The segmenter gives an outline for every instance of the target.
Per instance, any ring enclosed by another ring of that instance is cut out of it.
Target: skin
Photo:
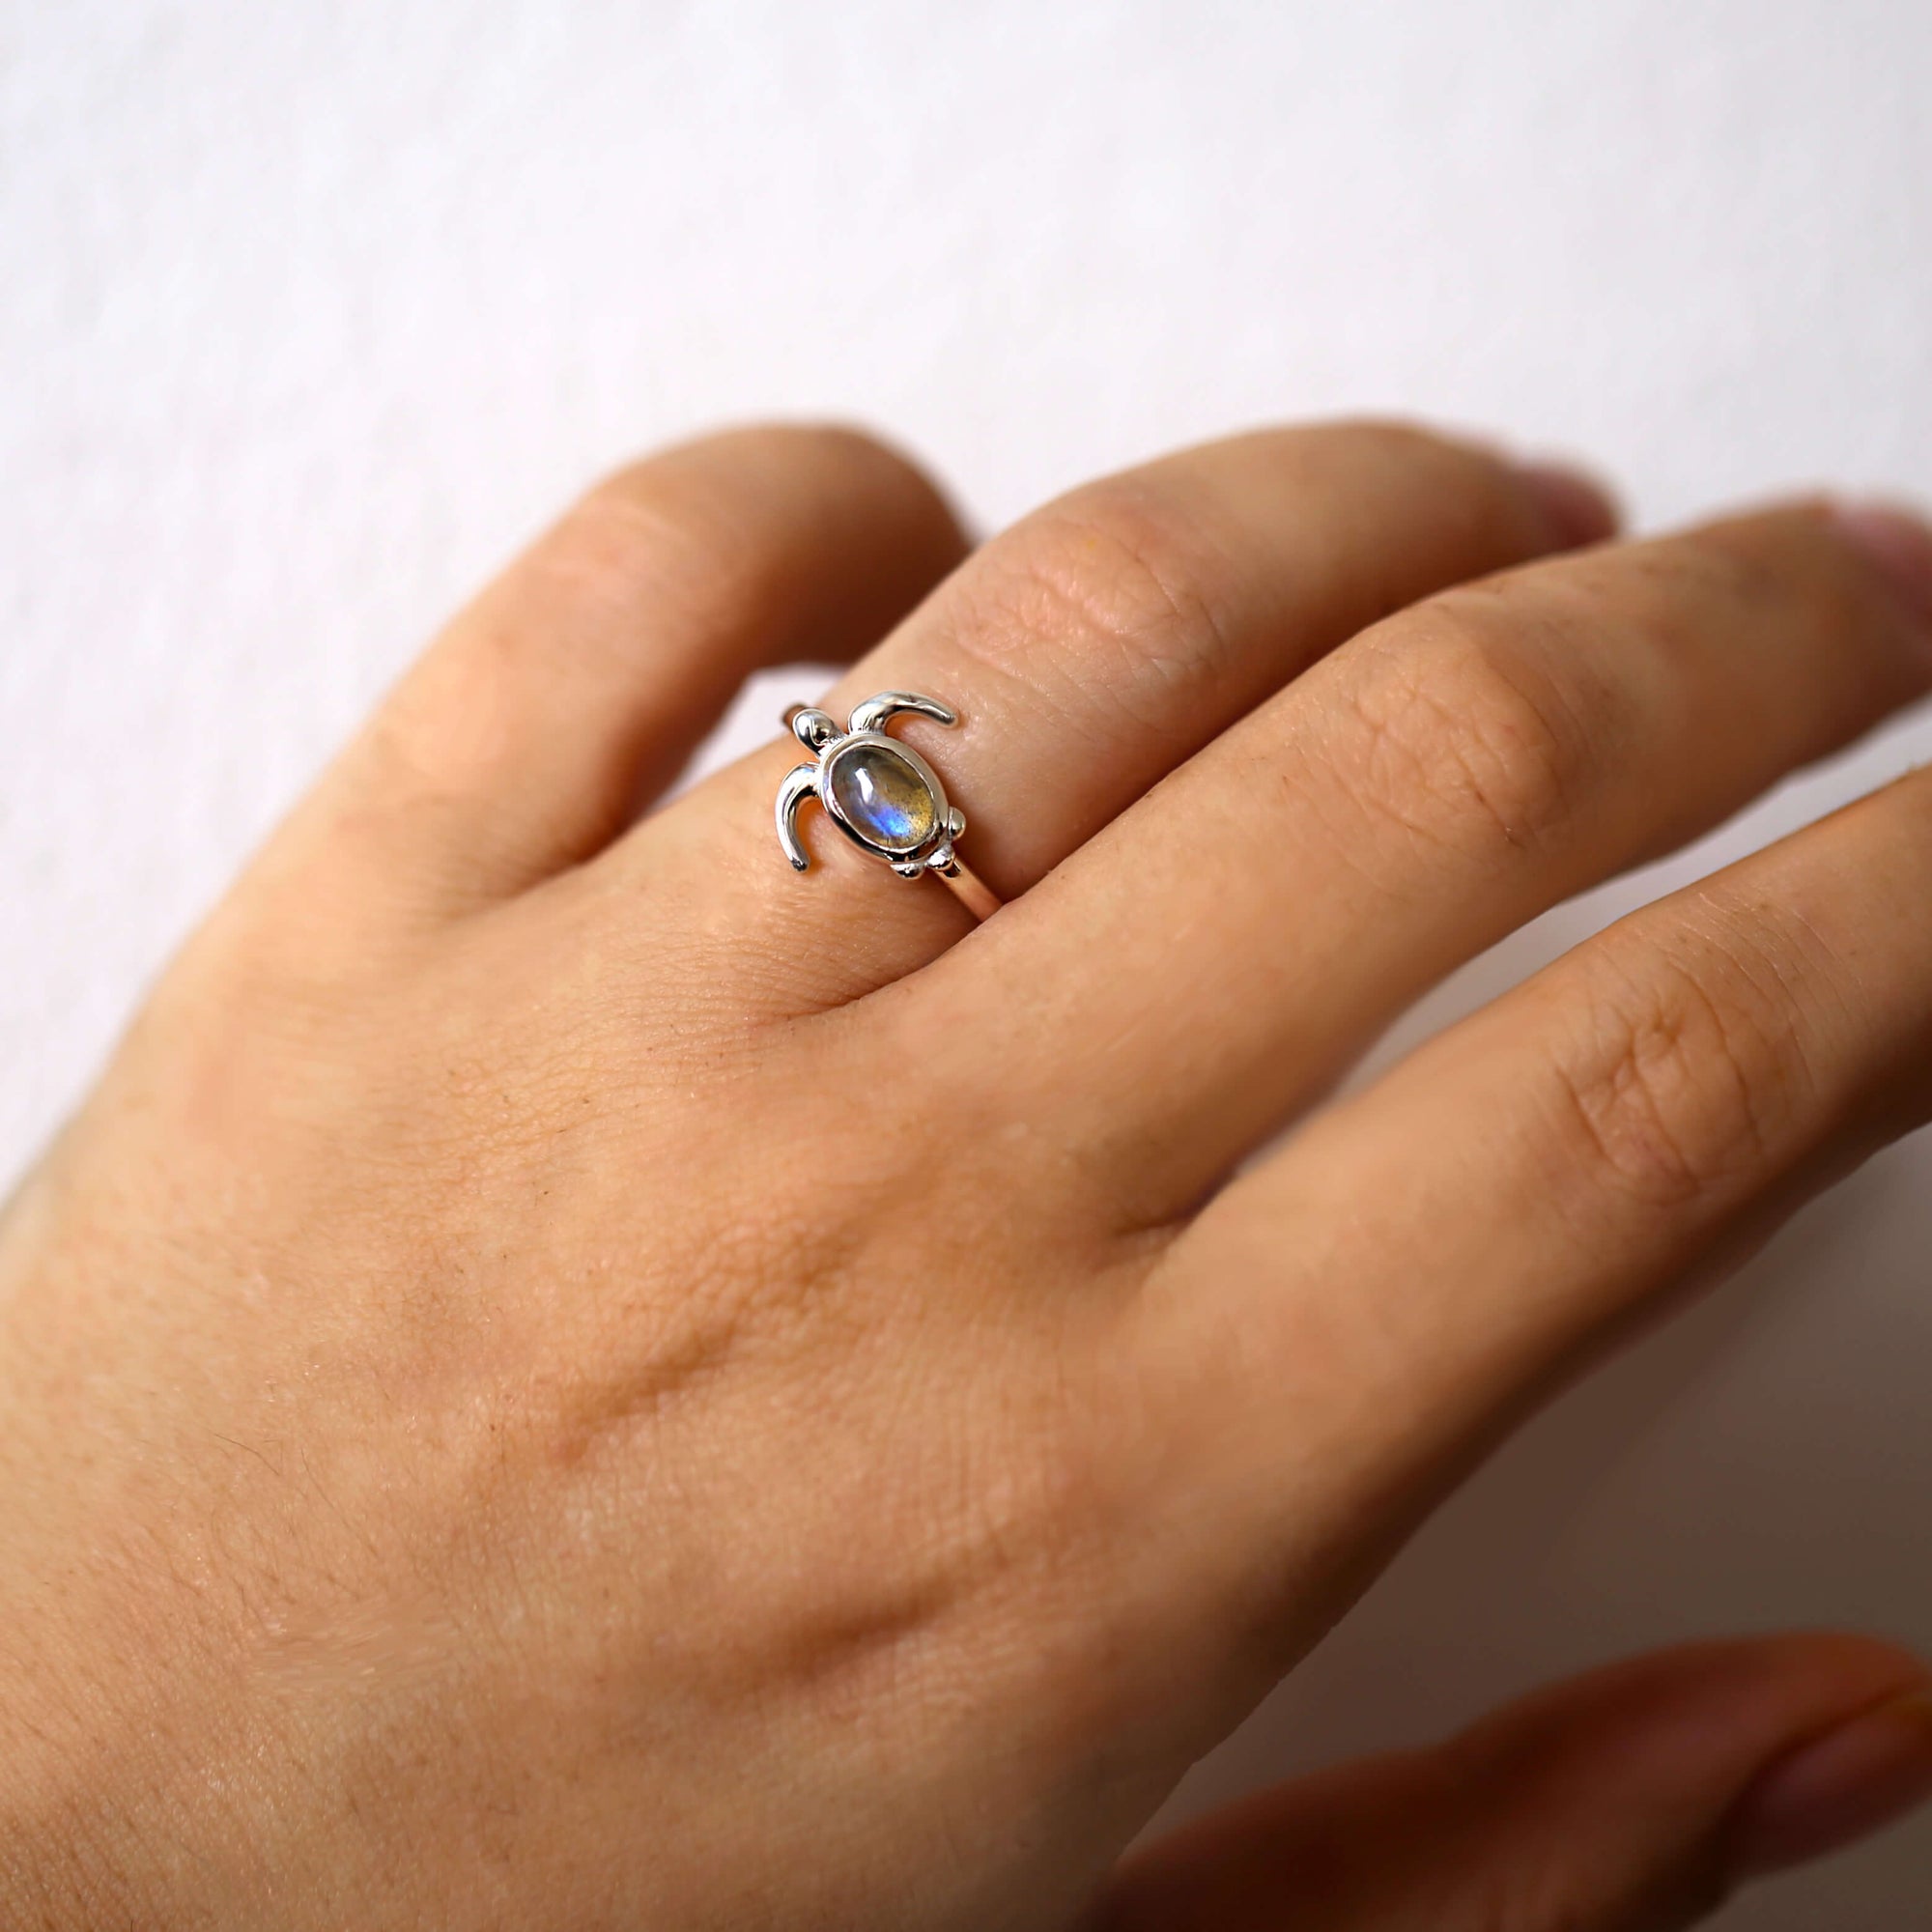
[[[1914,1658],[1850,1635],[1756,1638],[1644,1659],[1543,1693],[1447,1744],[1295,1784],[1120,1862],[1176,1778],[1296,1662],[1429,1508],[1515,1418],[1684,1284],[1731,1264],[1820,1184],[1924,1116],[1932,1090],[1932,785],[1917,776],[1620,924],[1338,1103],[1336,1077],[1433,980],[1566,895],[1688,838],[1932,686],[1932,539],[1897,519],[1805,502],[1627,545],[1588,488],[1416,430],[1367,423],[1264,433],[1181,454],[1051,504],[971,555],[939,494],[897,455],[841,431],[745,431],[668,452],[601,486],[437,640],[165,975],[101,1082],[0,1223],[0,1923],[44,1928],[449,1927],[1014,1932],[1655,1932],[1690,1923],[1747,1877],[1857,1837],[1932,1787],[1932,1706]],[[956,704],[958,730],[903,723],[973,820],[963,853],[1009,903],[978,929],[937,882],[902,882],[807,816],[810,874],[782,863],[770,819],[790,739],[647,811],[748,671],[766,663],[858,660],[826,705],[906,688]]]

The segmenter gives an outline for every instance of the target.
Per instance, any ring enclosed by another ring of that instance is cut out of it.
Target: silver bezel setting
[[[946,876],[955,866],[953,843],[965,832],[965,815],[950,803],[937,773],[916,750],[885,732],[884,725],[896,715],[916,715],[946,726],[956,724],[956,714],[938,701],[913,693],[882,693],[855,707],[844,731],[825,711],[807,707],[788,712],[786,721],[798,740],[816,755],[813,762],[795,767],[781,785],[776,810],[779,841],[795,870],[807,870],[811,861],[796,827],[797,813],[806,802],[815,799],[843,835],[860,849],[890,864],[900,875],[915,879],[929,869]],[[898,848],[879,844],[841,811],[830,784],[833,768],[842,756],[868,748],[883,748],[909,766],[926,789],[933,805],[933,829],[918,847]]]
[[[930,765],[912,748],[881,731],[850,732],[827,746],[819,759],[818,797],[827,813],[856,845],[897,866],[910,863],[949,836],[949,807],[942,783]],[[872,748],[882,748],[910,767],[926,790],[932,805],[932,831],[915,846],[889,846],[873,840],[847,817],[839,804],[834,781],[835,767],[845,758]]]

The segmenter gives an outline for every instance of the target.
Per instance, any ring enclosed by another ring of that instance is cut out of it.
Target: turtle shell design
[[[914,749],[887,735],[883,726],[895,716],[910,713],[948,726],[956,724],[956,714],[936,700],[908,693],[884,693],[856,706],[843,732],[825,711],[807,707],[788,716],[793,735],[817,755],[815,762],[795,767],[781,786],[777,804],[777,829],[781,844],[795,869],[806,870],[811,862],[798,832],[797,814],[806,802],[815,798],[847,838],[908,876],[955,867],[952,844],[965,829],[965,816],[950,804],[936,772]]]

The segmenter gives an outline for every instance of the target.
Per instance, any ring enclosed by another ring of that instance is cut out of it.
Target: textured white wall
[[[638,447],[725,416],[832,411],[889,426],[948,470],[978,516],[994,523],[1078,475],[1225,426],[1316,411],[1410,409],[1594,454],[1624,479],[1645,523],[1816,477],[1932,491],[1932,13],[1917,0],[1366,0],[1272,4],[641,4],[638,1],[0,0],[0,1169],[22,1163],[80,1089],[156,962],[443,611],[588,474]],[[1739,1284],[1544,1421],[1449,1511],[1302,1676],[1182,1793],[1188,1804],[1340,1748],[1426,1731],[1545,1671],[1690,1632],[1810,1620],[1872,1624],[1932,1646],[1930,1144],[1897,1151],[1816,1209]],[[1725,1924],[1770,1932],[1878,1932],[1924,1920],[1932,1833],[1923,1827],[1734,1910]],[[1780,797],[1717,842],[1728,851],[1855,791],[1932,746],[1924,720]],[[1628,885],[1560,914],[1463,977],[1417,1024],[1467,1004],[1636,896]]]

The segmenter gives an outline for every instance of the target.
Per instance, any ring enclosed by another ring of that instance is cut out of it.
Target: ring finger
[[[1002,899],[1018,895],[1191,753],[1325,652],[1384,613],[1444,585],[1609,533],[1612,514],[1588,487],[1563,473],[1515,468],[1490,453],[1409,429],[1359,423],[1261,433],[1191,450],[1073,493],[989,544],[843,680],[824,702],[841,724],[855,703],[879,691],[923,692],[959,711],[956,730],[913,718],[896,730],[933,764],[970,822],[962,855]],[[797,746],[750,757],[655,821],[613,864],[724,868],[763,943],[800,965],[799,1008],[830,1007],[906,974],[954,943],[972,922],[935,882],[907,883],[808,822],[811,873],[794,874],[771,836],[771,797]]]

